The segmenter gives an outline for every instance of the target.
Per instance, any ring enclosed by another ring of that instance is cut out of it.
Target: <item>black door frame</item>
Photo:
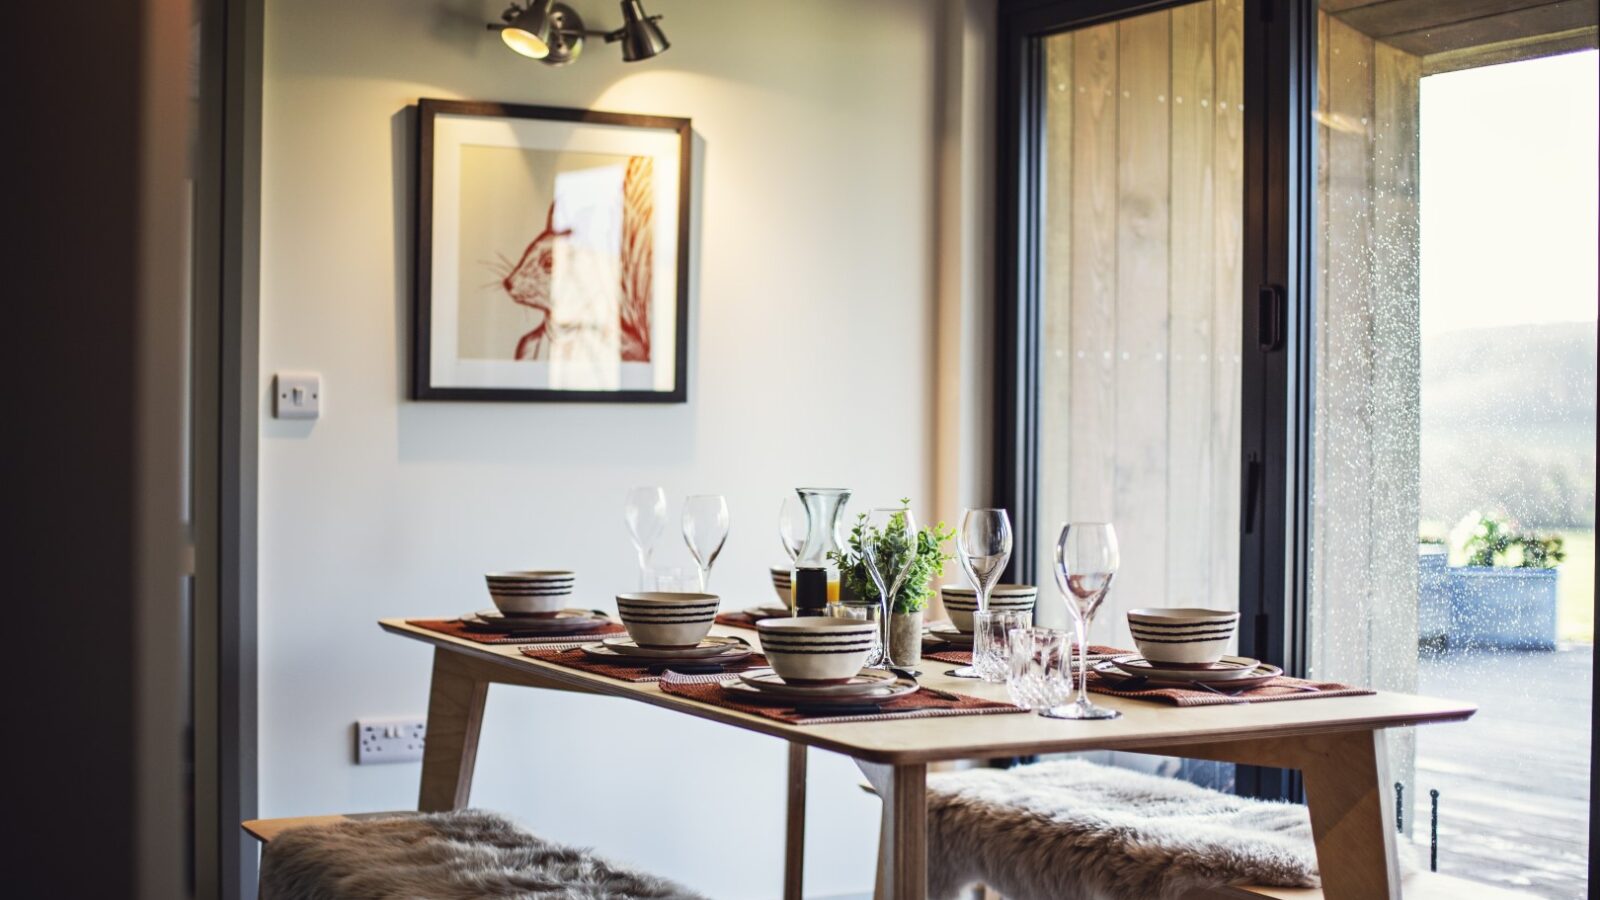
[[[1304,614],[1308,585],[1309,465],[1312,403],[1312,190],[1315,184],[1315,133],[1308,125],[1315,98],[1315,9],[1311,0],[1245,0],[1244,238],[1242,376],[1240,595],[1242,654],[1282,661],[1289,672],[1305,672]],[[994,495],[1014,512],[1017,538],[1008,577],[1027,581],[1039,575],[1038,545],[1039,223],[1042,39],[1051,34],[1182,5],[1193,0],[1002,0],[999,10],[999,107],[1001,112],[998,181]],[[1301,792],[1295,773],[1239,767],[1238,792],[1251,796],[1293,798]]]

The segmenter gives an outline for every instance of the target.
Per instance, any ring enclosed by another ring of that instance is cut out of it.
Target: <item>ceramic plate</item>
[[[595,630],[611,623],[610,619],[591,610],[565,609],[552,616],[537,617],[533,616],[504,615],[497,610],[484,610],[462,617],[461,621],[473,630],[515,633],[553,634],[581,633]]]
[[[619,665],[643,667],[654,666],[669,666],[675,663],[687,666],[696,665],[728,665],[740,662],[750,657],[754,652],[749,646],[736,644],[717,655],[690,657],[644,657],[623,655],[601,643],[590,643],[579,648],[589,660]]]
[[[803,703],[807,705],[837,705],[848,706],[880,703],[913,693],[920,688],[916,683],[908,680],[894,680],[873,688],[865,693],[834,694],[818,693],[819,689],[798,689],[789,685],[789,692],[775,692],[766,688],[757,688],[739,678],[730,678],[721,682],[722,690],[732,698],[746,702],[786,704]]]
[[[789,684],[768,667],[739,674],[739,680],[748,686],[767,693],[805,700],[821,696],[847,696],[858,697],[897,683],[900,679],[891,673],[874,670],[863,670],[844,684],[808,685]]]
[[[757,605],[745,611],[753,616],[772,618],[782,618],[789,617],[791,613],[788,607],[775,605]]]
[[[1115,657],[1110,661],[1125,674],[1155,677],[1184,682],[1212,682],[1231,681],[1252,676],[1260,665],[1258,660],[1250,658],[1225,656],[1211,669],[1197,669],[1165,667],[1135,655]]]
[[[620,656],[650,659],[680,660],[716,657],[730,653],[737,649],[749,649],[748,644],[733,637],[712,636],[702,639],[696,647],[672,649],[641,647],[630,637],[622,635],[602,639],[601,643],[606,650]]]
[[[1266,685],[1283,674],[1281,668],[1268,664],[1261,663],[1241,676],[1236,676],[1223,682],[1203,682],[1217,685],[1219,689],[1229,691],[1250,689]],[[1152,674],[1147,676],[1147,686],[1152,688],[1167,687],[1195,688],[1196,682],[1192,672],[1173,672],[1165,674]],[[1113,687],[1133,676],[1120,669],[1114,659],[1093,664],[1094,671]]]

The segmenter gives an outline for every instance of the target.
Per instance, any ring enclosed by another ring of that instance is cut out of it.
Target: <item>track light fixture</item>
[[[607,43],[621,42],[624,62],[633,62],[652,58],[668,49],[671,45],[657,23],[663,17],[647,15],[640,0],[624,0],[620,3],[623,23],[618,29],[609,32],[588,30],[577,12],[567,4],[548,0],[527,0],[524,4],[513,0],[512,4],[502,15],[503,22],[486,25],[489,30],[499,31],[503,42],[514,52],[554,67],[572,63],[581,53],[586,37],[601,37]]]

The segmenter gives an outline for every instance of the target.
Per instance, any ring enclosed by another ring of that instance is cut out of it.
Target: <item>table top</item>
[[[1120,719],[1085,722],[1051,719],[1032,714],[963,716],[809,725],[791,725],[665,693],[654,683],[629,683],[522,656],[517,645],[480,644],[407,624],[404,619],[383,619],[378,623],[385,631],[453,651],[564,687],[638,701],[878,763],[894,764],[1110,749],[1159,751],[1181,745],[1383,728],[1465,720],[1477,710],[1474,704],[1395,693],[1265,703],[1179,708],[1153,702],[1096,694],[1095,703],[1121,710]],[[944,675],[952,664],[924,659],[922,684],[995,700],[1008,701],[1005,686]],[[752,630],[718,626],[712,633],[748,636]]]

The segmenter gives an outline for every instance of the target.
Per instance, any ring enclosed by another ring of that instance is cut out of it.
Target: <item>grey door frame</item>
[[[262,404],[258,373],[259,210],[263,0],[195,0],[200,43],[194,130],[192,438],[195,561],[191,628],[192,668],[193,867],[195,897],[254,898],[256,890],[256,848],[240,829],[240,822],[257,815],[256,537],[258,428]]]

